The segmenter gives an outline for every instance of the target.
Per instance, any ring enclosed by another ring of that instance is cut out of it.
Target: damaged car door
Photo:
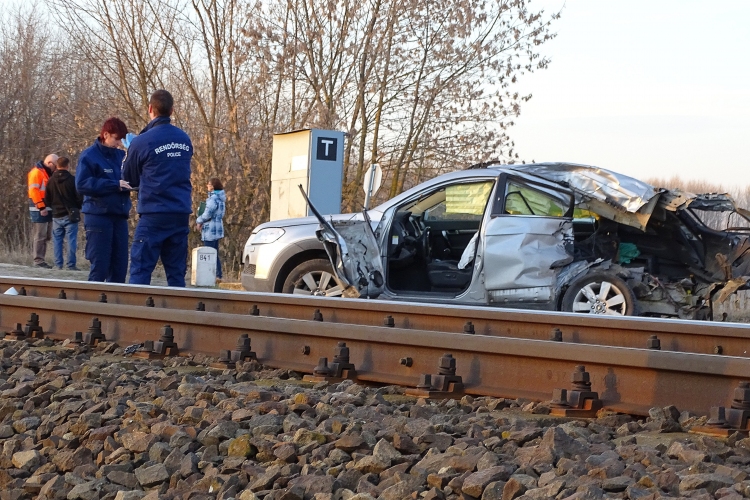
[[[503,304],[524,303],[528,305],[533,303],[548,304],[556,298],[556,283],[560,269],[573,261],[573,232],[572,228],[573,194],[564,188],[541,183],[519,176],[506,175],[501,176],[492,204],[490,217],[486,224],[483,243],[485,288],[488,292],[490,302]]]
[[[300,185],[299,187],[311,210],[320,223],[320,228],[316,232],[318,239],[322,242],[326,252],[333,266],[335,281],[343,288],[342,296],[352,298],[375,298],[383,291],[384,285],[383,265],[378,242],[372,227],[372,223],[366,211],[362,211],[363,219],[354,218],[343,221],[326,220],[313,205]]]

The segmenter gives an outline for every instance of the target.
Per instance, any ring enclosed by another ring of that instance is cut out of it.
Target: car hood
[[[312,225],[317,227],[319,224],[319,219],[313,215],[308,217],[294,218],[271,221],[256,226],[252,233],[268,228],[284,228],[296,226]],[[321,216],[327,220],[339,222],[348,221],[360,221],[365,219],[362,213],[354,213],[352,214],[337,214]],[[372,209],[368,211],[368,215],[371,221],[376,225],[384,214],[380,211]]]

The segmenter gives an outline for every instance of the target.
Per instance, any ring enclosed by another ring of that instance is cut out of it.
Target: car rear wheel
[[[636,314],[636,300],[632,291],[625,281],[612,274],[596,271],[587,274],[573,281],[564,294],[562,304],[562,310],[569,312],[608,315],[613,316],[628,316]]]
[[[283,286],[283,292],[292,294],[305,295],[326,296],[330,297],[341,296],[343,291],[342,287],[338,285],[334,278],[332,268],[330,262],[324,259],[313,259],[302,263],[296,266],[287,277]]]

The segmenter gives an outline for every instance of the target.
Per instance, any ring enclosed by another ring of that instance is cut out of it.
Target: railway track
[[[318,311],[324,322],[369,326],[390,326],[407,330],[425,330],[450,333],[471,333],[534,340],[548,340],[555,338],[564,343],[585,344],[637,348],[652,348],[657,345],[661,350],[701,354],[718,354],[737,357],[750,357],[750,329],[747,324],[641,318],[618,318],[544,311],[531,312],[496,308],[422,304],[372,300],[328,299],[324,297],[298,296],[217,290],[162,287],[153,287],[0,276],[0,292],[12,287],[24,288],[28,296],[58,298],[63,290],[68,300],[99,302],[104,294],[108,304],[144,306],[150,298],[155,309],[197,310],[199,302],[207,312],[249,315],[255,309],[257,314],[264,317],[307,320],[313,319]]]
[[[660,321],[637,318],[612,319],[554,313],[521,312],[479,308],[471,309],[374,301],[363,301],[197,290],[0,277],[0,289],[25,287],[27,296],[0,295],[0,327],[9,332],[36,313],[46,334],[57,339],[72,338],[76,331],[86,332],[97,317],[104,335],[122,346],[160,339],[169,324],[178,350],[217,356],[221,350],[233,350],[243,334],[248,336],[251,350],[262,364],[312,374],[321,359],[343,354],[341,342],[346,343],[350,374],[363,382],[417,387],[426,375],[445,375],[446,360],[455,363],[455,375],[460,377],[467,394],[550,400],[555,389],[568,388],[576,366],[584,365],[603,405],[611,410],[644,415],[654,406],[672,405],[704,415],[713,406],[730,406],[735,388],[750,376],[750,359],[745,356],[671,350],[647,349],[644,344],[655,332],[675,346],[692,346],[706,350],[719,340],[734,352],[745,351],[747,329],[741,325]],[[548,339],[553,327],[563,331],[563,342]],[[624,338],[641,344],[637,347],[623,346]],[[464,332],[465,321],[471,321],[475,332]],[[382,325],[385,315],[393,317],[393,326]],[[206,311],[195,311],[197,301],[203,302]],[[154,308],[144,305],[148,296],[154,299]],[[323,321],[312,319],[317,308]],[[255,305],[260,314],[248,314]],[[108,302],[98,302],[104,292]],[[57,298],[63,288],[66,299]],[[702,330],[713,340],[706,342]]]

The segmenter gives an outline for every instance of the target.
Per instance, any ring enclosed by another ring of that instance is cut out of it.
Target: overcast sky
[[[548,69],[524,77],[518,89],[533,93],[533,98],[523,106],[516,125],[510,132],[521,158],[527,161],[563,161],[595,165],[641,178],[678,176],[685,179],[705,180],[726,185],[750,185],[750,4],[748,0],[657,0],[602,1],[596,0],[532,0],[531,7],[562,11],[562,17],[554,24],[558,36],[542,49],[553,60]]]

